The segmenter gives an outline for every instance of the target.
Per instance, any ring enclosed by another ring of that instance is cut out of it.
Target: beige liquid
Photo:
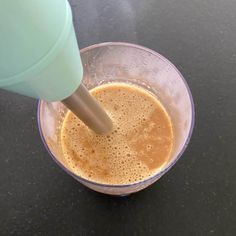
[[[69,167],[74,173],[84,178],[98,183],[109,184],[128,184],[143,180],[157,173],[169,160],[173,144],[173,134],[171,120],[163,106],[152,94],[140,87],[123,83],[111,83],[94,88],[91,93],[102,105],[112,120],[113,122],[113,130],[109,133],[105,135],[97,135],[86,126],[72,113],[68,112],[63,123],[61,134],[62,147],[64,156]]]

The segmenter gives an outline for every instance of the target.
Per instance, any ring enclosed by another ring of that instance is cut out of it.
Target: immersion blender
[[[0,88],[17,93],[51,102],[56,101],[60,101],[96,133],[101,134],[108,132],[112,127],[112,122],[104,110],[90,94],[82,83],[83,71],[79,50],[76,39],[72,19],[72,15],[70,6],[67,0],[0,0]]]

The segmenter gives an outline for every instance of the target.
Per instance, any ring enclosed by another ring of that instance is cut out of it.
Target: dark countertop
[[[72,0],[75,27],[78,34],[78,40],[81,48],[96,43],[107,41],[125,41],[143,45],[159,52],[172,61],[184,75],[192,91],[196,110],[196,122],[194,132],[189,147],[173,169],[154,185],[139,193],[123,198],[106,196],[92,191],[82,186],[64,172],[53,162],[43,146],[37,129],[36,118],[37,101],[0,90],[0,235],[150,235],[220,235],[236,235],[236,124],[236,2],[232,0],[178,0],[149,0],[145,1],[125,0],[97,0],[80,1]]]

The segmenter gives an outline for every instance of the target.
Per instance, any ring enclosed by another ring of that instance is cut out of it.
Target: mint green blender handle
[[[66,0],[1,0],[0,3],[0,63],[0,88],[21,94],[50,101],[62,100],[72,94],[78,87],[82,79],[83,70],[79,51],[72,22],[72,16],[70,6]]]

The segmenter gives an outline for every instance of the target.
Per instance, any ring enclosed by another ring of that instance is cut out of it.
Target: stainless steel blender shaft
[[[104,110],[96,100],[93,96],[92,97],[86,87],[82,84],[80,84],[80,85],[76,91],[70,96],[62,101],[63,104],[69,109],[80,119],[91,129],[98,134],[103,134],[109,132],[112,128],[112,122],[111,120]]]

